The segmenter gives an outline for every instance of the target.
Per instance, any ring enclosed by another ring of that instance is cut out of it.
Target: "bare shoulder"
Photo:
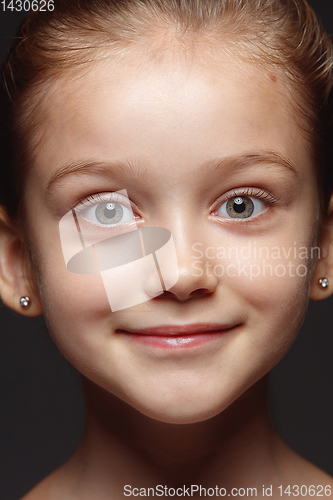
[[[297,467],[299,480],[306,485],[312,485],[316,486],[316,494],[312,496],[322,496],[326,497],[333,496],[333,478],[327,473],[303,458],[299,456],[299,466]],[[325,493],[325,488],[326,486],[331,488],[327,488]],[[320,488],[322,486],[324,489]]]
[[[73,479],[68,472],[68,465],[66,464],[61,467],[53,472],[44,479],[39,483],[23,497],[22,496],[21,500],[64,500],[68,497],[68,492],[71,491],[73,484]]]
[[[279,451],[280,457],[284,459],[279,463],[283,463],[283,467],[281,469],[281,486],[286,488],[286,495],[288,495],[288,487],[290,487],[291,496],[301,496],[307,498],[314,497],[333,498],[333,478],[327,473],[296,453],[283,443]]]
[[[73,493],[78,485],[82,474],[82,464],[80,460],[81,456],[80,447],[78,447],[74,454],[62,465],[57,469],[47,476],[24,496],[20,500],[59,500],[74,499],[74,495]]]
[[[328,500],[333,498],[333,478],[328,474],[311,463],[299,456],[290,466],[288,473],[283,482],[280,489],[279,494],[286,498],[291,498],[295,496],[301,497],[307,500],[320,497],[324,498]]]
[[[56,475],[56,471],[48,476],[38,484],[24,496],[21,500],[51,500],[53,487],[52,486],[57,478],[53,477]]]

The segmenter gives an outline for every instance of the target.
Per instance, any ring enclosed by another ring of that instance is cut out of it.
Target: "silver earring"
[[[26,308],[29,307],[31,300],[28,296],[24,296],[20,298],[20,304],[22,308]]]
[[[319,281],[319,285],[324,289],[328,288],[329,284],[329,280],[328,279],[324,277],[325,278],[320,278]]]

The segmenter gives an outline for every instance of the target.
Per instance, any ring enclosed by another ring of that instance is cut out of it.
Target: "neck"
[[[218,484],[231,488],[243,484],[252,485],[255,477],[258,484],[273,480],[276,474],[275,453],[277,438],[269,422],[266,407],[266,379],[260,380],[224,411],[210,420],[192,424],[168,424],[154,420],[140,413],[119,399],[85,379],[84,384],[87,402],[87,422],[86,431],[78,450],[72,459],[77,471],[81,471],[79,481],[89,481],[90,476],[97,485],[105,484],[107,492],[114,491],[122,498],[124,485],[146,488],[162,484],[171,487],[195,484],[200,484],[214,487]]]

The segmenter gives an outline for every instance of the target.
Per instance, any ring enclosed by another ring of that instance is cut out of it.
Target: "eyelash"
[[[214,203],[212,212],[215,212],[231,199],[238,197],[251,197],[260,200],[269,205],[274,205],[279,201],[280,197],[275,196],[274,194],[261,188],[249,187],[251,188],[247,188],[235,189],[226,193],[222,196]],[[220,217],[221,219],[228,220],[237,220],[237,223],[248,223],[256,219],[261,215],[261,213],[252,217],[244,218]],[[219,217],[219,214],[215,214],[215,216]]]
[[[223,203],[228,200],[238,196],[251,197],[255,197],[264,201],[269,204],[274,204],[279,201],[280,197],[276,197],[273,193],[263,190],[265,189],[261,189],[250,187],[252,188],[245,188],[242,190],[234,190],[231,192],[226,193],[223,197],[224,198]]]
[[[112,192],[107,192],[103,198],[103,194],[97,193],[89,196],[83,200],[80,201],[70,208],[70,210],[74,210],[78,213],[99,203],[107,202],[108,201],[113,202],[117,202],[126,205],[130,207],[131,205],[128,199],[124,197],[121,197],[118,193]],[[108,198],[107,200],[106,195]]]

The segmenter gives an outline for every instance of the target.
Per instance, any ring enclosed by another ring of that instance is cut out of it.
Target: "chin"
[[[213,417],[220,413],[220,410],[216,411],[187,411],[183,408],[177,408],[173,412],[171,408],[166,411],[161,411],[155,409],[151,411],[142,411],[142,409],[138,410],[146,416],[150,418],[164,423],[173,424],[191,424],[200,422],[208,420]]]
[[[132,407],[133,407],[141,413],[150,418],[158,421],[170,424],[191,424],[200,422],[211,419],[225,409],[228,405],[221,405],[221,401],[215,405],[211,402],[195,400],[197,401],[176,401],[172,402],[168,401],[155,401],[154,404],[136,404],[130,403]]]
[[[177,376],[168,377],[164,376],[156,377],[131,379],[110,391],[121,400],[140,413],[152,419],[162,422],[173,424],[189,424],[196,423],[211,419],[222,412],[241,396],[247,387],[238,383],[231,384],[228,380],[220,382],[214,377],[200,377],[196,374],[178,373]]]

